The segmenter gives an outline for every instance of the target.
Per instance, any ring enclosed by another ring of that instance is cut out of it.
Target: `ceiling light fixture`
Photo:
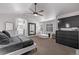
[[[39,16],[36,14],[34,14],[34,16]]]

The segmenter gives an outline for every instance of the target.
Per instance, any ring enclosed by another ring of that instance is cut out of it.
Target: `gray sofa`
[[[33,45],[34,45],[34,44],[33,40],[27,37],[22,35],[11,37],[2,32],[0,32],[0,41],[1,39],[0,44],[0,55],[8,54],[16,51],[21,49],[29,47]],[[19,51],[20,55],[22,52],[20,53]],[[33,49],[33,48],[32,47],[32,49]],[[29,51],[29,50],[28,49],[28,51]],[[26,50],[26,52],[27,52],[27,51]],[[24,53],[24,52],[23,51],[23,53]],[[15,52],[15,54],[16,54],[16,53]]]

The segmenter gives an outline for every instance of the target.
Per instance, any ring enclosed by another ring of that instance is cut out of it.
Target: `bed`
[[[19,55],[32,50],[32,49],[36,48],[36,45],[33,41],[33,40],[28,37],[21,35],[20,36],[10,37],[9,39],[9,43],[7,44],[0,44],[0,55]]]

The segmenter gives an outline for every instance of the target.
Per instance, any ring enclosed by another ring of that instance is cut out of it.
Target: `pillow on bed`
[[[10,32],[8,32],[4,30],[4,31],[1,32],[5,34],[10,38],[11,37],[9,33]]]
[[[1,32],[0,33],[0,44],[8,44],[9,42],[9,37],[5,34]]]

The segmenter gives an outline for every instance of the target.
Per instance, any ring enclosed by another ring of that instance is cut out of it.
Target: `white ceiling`
[[[32,4],[26,3],[27,4],[23,3],[0,3],[0,13],[22,13],[26,11],[28,12],[30,10],[28,10],[31,5]]]
[[[44,18],[48,19],[46,18],[52,18],[53,17],[62,15],[68,13],[72,12],[79,11],[79,3],[38,3],[37,8],[39,10],[43,9],[44,10],[43,15],[44,13]],[[16,14],[23,13],[27,13],[32,11],[28,10],[31,8],[32,10],[34,7],[33,3],[0,3],[0,14],[8,14],[6,13],[10,14],[14,14],[18,13]]]
[[[40,6],[40,9],[44,9],[45,11],[45,13],[44,14],[46,19],[49,18],[54,17],[52,16],[56,17],[54,16],[59,16],[65,14],[77,11],[79,11],[79,4],[77,3],[46,3],[42,4],[39,4],[39,5],[38,9]]]

